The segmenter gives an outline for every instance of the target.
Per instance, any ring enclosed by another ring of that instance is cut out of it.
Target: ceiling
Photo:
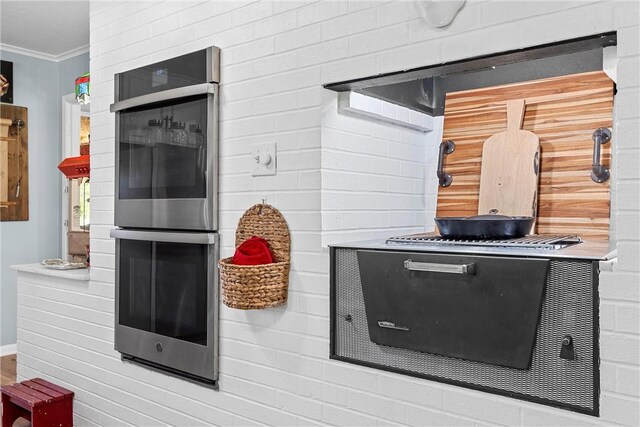
[[[36,1],[0,0],[0,48],[52,60],[61,60],[88,51],[89,39],[89,0],[63,1]]]

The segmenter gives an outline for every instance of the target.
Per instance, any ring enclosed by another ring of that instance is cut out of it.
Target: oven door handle
[[[430,263],[418,262],[414,262],[409,259],[404,261],[404,268],[411,271],[433,272],[454,274],[467,275],[475,275],[475,263],[464,264],[458,265],[452,264]]]
[[[149,241],[196,244],[204,244],[209,245],[218,243],[218,233],[203,233],[175,232],[153,231],[146,231],[123,229],[117,228],[110,231],[110,236],[117,239]]]
[[[140,96],[120,101],[110,105],[110,111],[115,112],[144,105],[151,104],[192,96],[206,94],[215,94],[217,90],[216,87],[217,85],[213,83],[202,83],[163,91]]]

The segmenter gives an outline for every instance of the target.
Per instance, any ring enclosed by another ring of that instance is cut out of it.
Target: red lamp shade
[[[58,169],[69,179],[88,177],[90,176],[90,155],[82,155],[75,157],[70,157],[65,159],[58,165]]]

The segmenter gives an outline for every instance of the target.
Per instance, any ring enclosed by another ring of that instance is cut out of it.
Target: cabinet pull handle
[[[452,180],[452,176],[448,173],[443,170],[443,166],[444,156],[452,153],[455,149],[455,144],[452,140],[447,140],[440,143],[439,149],[437,169],[437,177],[439,181],[439,185],[442,187],[447,187],[451,184]]]
[[[601,145],[609,142],[611,138],[611,131],[606,128],[598,128],[593,133],[592,138],[594,142],[591,179],[595,182],[599,183],[606,182],[610,177],[610,171],[601,162]]]
[[[414,262],[409,259],[404,261],[404,268],[411,271],[433,272],[466,275],[475,275],[475,263],[463,264],[459,265],[451,264]]]

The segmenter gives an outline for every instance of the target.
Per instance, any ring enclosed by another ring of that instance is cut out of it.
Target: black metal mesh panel
[[[409,350],[376,345],[370,342],[356,252],[352,249],[336,249],[335,264],[335,352],[337,356],[380,366],[384,369],[396,369],[439,378],[443,380],[467,383],[478,386],[520,394],[520,398],[542,399],[554,402],[558,405],[584,408],[587,412],[595,409],[594,395],[593,324],[593,273],[591,261],[551,261],[542,310],[531,367],[529,370],[520,370]],[[562,338],[568,334],[573,337],[576,360],[569,361],[559,358]],[[346,320],[347,315],[351,315],[351,321]]]

